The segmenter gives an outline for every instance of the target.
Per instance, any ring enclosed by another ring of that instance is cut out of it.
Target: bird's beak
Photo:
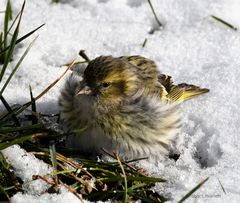
[[[80,88],[76,91],[76,95],[91,95],[92,94],[92,90],[91,89],[88,85],[84,85],[84,86]]]

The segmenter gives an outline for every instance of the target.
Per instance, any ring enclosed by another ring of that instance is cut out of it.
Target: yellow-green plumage
[[[172,102],[179,101],[184,101],[208,92],[209,92],[209,89],[203,88],[201,88],[197,86],[184,83],[178,84],[179,85],[174,85],[173,81],[171,76],[160,74],[159,76],[159,80],[160,82],[164,87],[167,93],[165,98]]]
[[[166,75],[159,72],[155,63],[151,60],[141,56],[137,55],[135,56],[125,56],[119,57],[138,67],[139,71],[143,73],[141,74],[143,75],[146,88],[148,88],[154,90],[156,85],[157,81],[160,82],[162,88],[162,92],[161,99],[170,101],[171,102],[181,101],[180,102],[187,100],[205,93],[209,92],[209,89],[203,88],[201,88],[197,86],[184,83],[183,83],[176,85],[174,83],[171,76]]]
[[[115,58],[111,56],[101,56],[89,62],[84,72],[82,81],[76,80],[75,76],[70,77],[63,90],[59,101],[62,121],[66,127],[70,130],[86,128],[81,134],[69,137],[67,141],[67,146],[76,147],[84,151],[90,151],[99,152],[102,147],[110,151],[114,150],[124,154],[128,157],[133,157],[145,155],[156,155],[160,153],[166,152],[171,141],[179,131],[181,126],[181,117],[179,113],[179,101],[183,101],[202,94],[208,92],[208,89],[201,88],[196,86],[183,83],[175,86],[171,77],[160,73],[156,65],[152,60],[139,56],[124,56]]]

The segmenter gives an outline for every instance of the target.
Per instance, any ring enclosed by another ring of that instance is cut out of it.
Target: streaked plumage
[[[161,153],[167,152],[169,143],[180,130],[181,126],[181,116],[179,112],[179,102],[210,91],[207,89],[203,89],[196,86],[183,83],[175,86],[171,77],[160,73],[153,61],[141,56],[124,56],[116,58],[109,56],[100,56],[89,63],[83,75],[81,82],[75,73],[69,78],[63,90],[59,101],[62,121],[65,126],[70,130],[74,130],[86,128],[83,132],[72,135],[67,139],[67,146],[76,147],[82,151],[93,152],[98,152],[103,148],[112,151],[117,151],[128,157],[135,157],[143,155],[156,155],[160,152]]]

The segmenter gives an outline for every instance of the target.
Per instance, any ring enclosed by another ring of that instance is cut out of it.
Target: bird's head
[[[78,96],[86,96],[93,97],[98,100],[101,104],[113,106],[118,104],[125,99],[130,97],[136,93],[140,89],[141,85],[141,79],[139,75],[135,66],[119,58],[114,58],[111,56],[100,56],[90,62],[84,72],[83,79],[77,89],[76,94]]]

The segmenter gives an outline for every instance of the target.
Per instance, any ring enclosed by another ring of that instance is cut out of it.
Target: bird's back
[[[139,55],[136,55],[132,56],[126,56],[118,57],[126,61],[137,67],[138,70],[143,79],[143,85],[149,94],[158,94],[161,99],[162,100],[170,102],[183,101],[187,100],[199,95],[209,92],[209,89],[199,87],[191,84],[183,83],[176,85],[174,83],[171,76],[165,75],[166,74],[161,74],[156,65],[155,62]]]
[[[138,74],[141,76],[142,80],[141,80],[143,84],[141,85],[144,87],[146,94],[153,95],[158,95],[161,97],[162,97],[166,94],[164,86],[160,83],[158,77],[160,74],[160,73],[155,62],[147,58],[143,57],[139,55],[135,55],[133,56],[125,56],[119,57],[123,60],[124,60],[133,65],[137,68]]]

